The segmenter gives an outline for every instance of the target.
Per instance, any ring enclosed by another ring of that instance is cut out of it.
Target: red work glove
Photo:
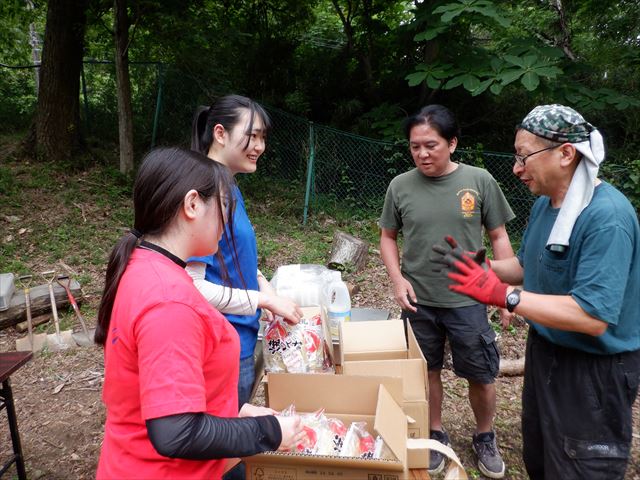
[[[485,269],[474,260],[471,256],[464,254],[461,260],[456,261],[452,264],[454,270],[446,275],[456,283],[449,286],[450,290],[466,295],[483,304],[494,305],[502,308],[506,308],[506,295],[508,284],[501,282],[493,270],[489,268]]]

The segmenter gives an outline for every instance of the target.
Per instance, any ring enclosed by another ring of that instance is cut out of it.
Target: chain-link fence
[[[340,210],[348,210],[352,216],[365,218],[378,215],[381,211],[385,193],[391,179],[414,166],[405,141],[396,143],[374,140],[312,123],[304,119],[273,108],[268,108],[274,125],[269,137],[267,152],[259,170],[261,174],[286,180],[304,180],[305,191],[304,222],[310,212],[321,210],[330,214]],[[455,160],[487,169],[499,183],[517,217],[507,226],[510,234],[518,236],[522,233],[534,198],[527,189],[512,173],[513,156],[509,154],[458,149],[454,155]]]

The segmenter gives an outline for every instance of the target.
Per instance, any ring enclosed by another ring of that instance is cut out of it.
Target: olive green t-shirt
[[[437,243],[445,246],[444,235],[452,235],[463,249],[475,251],[482,247],[483,226],[488,230],[492,230],[506,223],[515,217],[496,181],[486,170],[460,163],[458,168],[451,173],[440,177],[426,177],[417,168],[397,176],[391,181],[387,191],[379,224],[382,228],[401,231],[404,237],[401,264],[401,273],[413,286],[419,304],[447,308],[474,305],[474,300],[449,290],[448,286],[451,282],[443,273],[437,273],[432,270],[443,266],[428,260],[433,255],[432,246]]]

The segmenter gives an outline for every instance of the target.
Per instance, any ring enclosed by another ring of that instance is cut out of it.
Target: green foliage
[[[427,103],[444,103],[456,113],[462,126],[461,147],[481,143],[491,150],[509,151],[513,141],[513,127],[534,104],[557,102],[574,106],[605,133],[610,152],[628,157],[640,147],[633,133],[640,130],[638,88],[640,78],[640,15],[636,0],[562,2],[567,26],[562,31],[557,13],[547,2],[492,0],[435,0],[431,2],[342,0],[276,0],[268,2],[232,2],[216,0],[141,0],[130,4],[129,15],[131,20],[129,53],[134,115],[134,135],[137,157],[150,147],[155,115],[158,107],[156,143],[188,145],[192,113],[198,104],[207,104],[224,93],[240,93],[314,121],[368,137],[394,141],[402,139],[401,120]],[[117,105],[113,64],[85,63],[86,99],[81,95],[82,133],[91,153],[81,160],[81,168],[92,165],[117,143]],[[47,2],[37,2],[31,11],[22,0],[0,1],[0,63],[25,64],[32,58],[27,34],[31,23],[43,39]],[[17,131],[30,126],[36,106],[34,70],[11,70],[0,67],[0,127],[5,131]],[[88,3],[85,60],[113,61],[113,1],[97,0]],[[308,157],[296,147],[308,131],[289,131],[290,156]],[[407,165],[385,156],[385,170],[400,172]],[[267,169],[270,175],[283,166],[282,148]],[[352,152],[363,159],[364,172],[372,170],[368,152]],[[290,177],[303,178],[304,160],[289,171]],[[348,182],[359,172],[350,165]],[[366,177],[366,184],[382,182]]]
[[[600,175],[615,186],[622,191],[632,204],[638,213],[640,210],[640,158],[636,157],[633,160],[629,159],[626,165],[618,164],[611,164],[604,162],[601,167]]]
[[[0,78],[0,97],[4,99],[10,99],[10,101],[4,103],[0,111],[0,126],[4,127],[4,131],[17,131],[22,130],[27,126],[34,111],[37,100],[35,90],[35,79],[33,70],[29,69],[12,70],[0,68],[1,73]]]
[[[0,63],[11,64],[11,65],[18,64],[22,65],[30,63],[31,55],[31,47],[29,44],[29,25],[33,24],[37,30],[42,31],[44,24],[44,19],[45,15],[42,8],[29,9],[25,0],[3,0],[0,4]]]
[[[361,116],[358,125],[358,130],[365,134],[369,134],[380,138],[387,141],[397,141],[403,139],[402,125],[398,120],[404,113],[398,104],[390,104],[385,102]]]
[[[485,0],[459,0],[451,4],[439,6],[433,10],[433,14],[443,14],[440,18],[441,22],[445,24],[450,22],[461,14],[478,14],[490,18],[505,28],[510,25],[510,21],[499,13],[493,2]]]
[[[576,67],[568,62],[565,53],[560,47],[569,48],[558,40],[556,46],[550,48],[548,39],[554,38],[553,26],[555,21],[551,15],[545,15],[546,23],[534,19],[537,36],[530,36],[531,27],[524,24],[540,11],[532,7],[528,10],[517,4],[507,5],[500,1],[478,0],[460,0],[439,5],[430,3],[421,4],[416,11],[415,27],[421,31],[414,36],[415,42],[447,43],[447,49],[428,63],[418,62],[414,71],[404,77],[411,87],[425,83],[430,88],[447,90],[462,87],[474,97],[488,91],[495,95],[501,95],[505,86],[517,83],[528,92],[548,92],[562,97],[586,111],[600,110],[610,106],[620,110],[640,106],[640,100],[618,89],[610,88],[594,88],[584,84],[584,75],[575,75]],[[585,59],[578,64],[599,69]],[[628,61],[634,61],[638,57],[627,51]],[[526,10],[526,19],[521,18]]]

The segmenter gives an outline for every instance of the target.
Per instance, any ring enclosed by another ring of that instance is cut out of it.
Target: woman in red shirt
[[[95,338],[105,349],[105,374],[103,398],[107,411],[104,439],[97,474],[98,479],[132,478],[219,479],[223,472],[226,458],[246,456],[295,444],[302,436],[299,418],[274,416],[271,409],[247,405],[237,414],[237,392],[239,348],[238,334],[225,318],[203,298],[184,269],[187,257],[215,254],[227,218],[231,219],[234,206],[231,193],[234,183],[226,168],[198,153],[174,148],[164,148],[149,152],[139,169],[134,186],[134,228],[119,240],[110,256]]]

